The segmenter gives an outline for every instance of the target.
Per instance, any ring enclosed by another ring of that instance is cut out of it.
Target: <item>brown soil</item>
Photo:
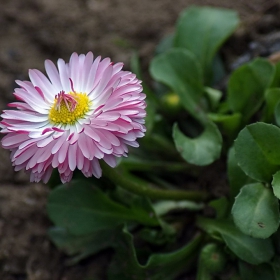
[[[258,25],[263,29],[271,27],[271,14],[277,8],[276,4],[277,0],[254,0],[250,1],[236,0],[157,0],[153,1],[147,0],[138,1],[124,0],[23,0],[0,0],[0,88],[1,94],[0,109],[5,109],[6,103],[13,100],[12,94],[16,79],[27,79],[28,68],[35,68],[43,70],[43,61],[48,58],[55,61],[60,57],[67,60],[72,52],[84,53],[90,50],[97,55],[108,56],[115,61],[123,61],[128,69],[131,56],[136,49],[142,58],[143,66],[147,65],[152,56],[156,45],[162,37],[172,31],[177,18],[180,12],[191,4],[223,7],[237,10],[244,22],[236,38],[252,36]],[[28,178],[22,173],[14,173],[9,160],[9,154],[2,149],[0,156],[0,280],[58,280],[105,279],[104,273],[107,256],[101,255],[90,259],[72,267],[65,266],[66,256],[55,248],[49,241],[46,233],[50,223],[47,218],[45,208],[48,191],[47,187],[39,184],[28,184]],[[240,40],[240,44],[244,44],[244,40]],[[237,45],[233,41],[233,47]]]

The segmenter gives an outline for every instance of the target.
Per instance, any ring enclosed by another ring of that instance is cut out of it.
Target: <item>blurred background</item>
[[[52,59],[55,63],[59,57],[68,60],[72,52],[83,53],[91,51],[97,56],[110,57],[115,62],[121,61],[125,63],[125,69],[129,69],[131,56],[137,50],[144,70],[147,74],[148,65],[154,53],[156,46],[164,36],[172,33],[177,19],[181,11],[191,5],[204,5],[234,9],[239,13],[242,23],[234,36],[226,45],[227,59],[234,61],[250,50],[261,54],[266,51],[267,36],[274,32],[280,31],[280,5],[278,0],[253,0],[249,1],[237,0],[143,0],[139,1],[121,0],[0,0],[0,110],[6,108],[6,104],[13,101],[13,91],[16,79],[28,79],[28,69],[36,68],[44,72],[44,59]],[[65,266],[66,256],[55,248],[47,238],[47,229],[50,225],[45,213],[45,205],[48,193],[47,187],[40,184],[29,184],[27,176],[23,172],[14,173],[9,160],[9,154],[1,148],[0,157],[0,280],[60,280],[105,279],[104,272],[108,255],[101,254],[72,267]],[[252,42],[259,45],[252,47]],[[95,276],[89,279],[93,272]],[[278,42],[280,37],[278,33]]]

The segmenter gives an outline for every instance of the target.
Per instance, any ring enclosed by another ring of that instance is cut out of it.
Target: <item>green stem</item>
[[[105,163],[100,161],[103,173],[103,174],[113,182],[123,188],[133,193],[153,199],[168,200],[178,200],[203,201],[208,198],[208,193],[201,191],[194,191],[172,190],[165,190],[157,188],[155,185],[146,182],[136,177],[125,171],[120,168],[112,168]]]
[[[126,167],[127,169],[131,170],[144,171],[148,171],[152,169],[163,170],[170,172],[178,172],[184,170],[185,170],[189,167],[185,164],[173,162],[153,161],[145,161],[139,162],[131,161],[127,160],[127,161],[122,162],[122,165]]]
[[[194,177],[198,177],[201,172],[202,168],[201,167],[192,165],[185,162],[179,161],[172,161],[148,160],[137,157],[136,158],[132,155],[131,154],[129,158],[122,159],[121,164],[121,166],[125,168],[125,170],[130,171],[128,172],[135,171],[148,171],[152,170],[156,173],[161,172],[171,172],[169,173],[178,172],[187,172],[187,174],[192,176]]]

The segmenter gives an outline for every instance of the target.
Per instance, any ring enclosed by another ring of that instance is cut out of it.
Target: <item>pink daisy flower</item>
[[[99,178],[102,173],[99,162],[101,158],[111,167],[116,167],[116,157],[127,156],[128,146],[138,147],[136,139],[144,136],[145,129],[144,122],[146,104],[144,100],[146,95],[142,93],[141,81],[137,79],[135,74],[122,70],[123,64],[119,63],[113,64],[108,57],[102,60],[99,56],[94,59],[94,55],[90,52],[85,55],[73,53],[68,64],[60,58],[57,64],[58,68],[49,60],[45,61],[46,76],[38,70],[34,69],[29,71],[30,81],[15,81],[20,87],[15,89],[14,95],[20,101],[9,104],[12,110],[4,110],[2,115],[1,132],[7,134],[2,140],[2,146],[11,151],[11,160],[16,171],[23,169],[30,174],[30,180],[37,182],[41,180],[46,183],[49,179],[54,168],[58,169],[62,183],[70,181],[76,167],[87,177],[94,176]]]

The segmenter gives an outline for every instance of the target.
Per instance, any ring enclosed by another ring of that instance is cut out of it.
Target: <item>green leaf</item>
[[[280,256],[278,255],[276,256],[275,256],[271,264],[274,272],[275,280],[280,280]]]
[[[280,88],[269,88],[265,93],[265,97],[266,105],[264,109],[263,115],[265,122],[272,122],[274,118],[274,114],[277,103],[280,101]]]
[[[242,66],[233,72],[229,80],[228,87],[228,102],[230,107],[233,112],[237,112],[241,113],[246,121],[259,109],[264,100],[265,91],[271,83],[274,73],[274,67],[265,59],[258,58],[253,61],[247,64]]]
[[[251,265],[247,263],[241,262],[239,262],[239,269],[241,277],[242,280],[256,279],[257,280],[275,280],[272,268],[267,264],[263,264],[256,266]]]
[[[204,230],[214,237],[220,236],[224,241],[230,250],[241,259],[251,264],[257,265],[262,263],[267,262],[273,257],[274,253],[274,249],[272,243],[270,239],[259,239],[253,238],[243,233],[238,229],[235,226],[231,221],[227,220],[216,220],[199,217],[197,220],[197,225]]]
[[[280,126],[280,101],[278,101],[275,106],[274,117],[275,115],[275,120],[277,125]]]
[[[199,137],[192,139],[184,135],[180,130],[177,124],[174,124],[173,129],[173,137],[175,144],[177,150],[187,162],[193,164],[201,166],[209,165],[217,159],[219,158],[221,152],[222,144],[222,138],[220,133],[218,129],[215,124],[209,121],[206,126],[204,131]]]
[[[231,147],[228,154],[227,169],[228,178],[230,186],[230,195],[232,202],[239,192],[241,188],[241,187],[250,182],[251,179],[245,174],[239,166],[236,159],[234,147]]]
[[[197,271],[196,280],[213,280],[214,278],[214,277],[201,261],[198,262],[198,267]]]
[[[147,280],[145,279],[154,280],[172,280],[188,267],[188,262],[194,258],[199,247],[202,237],[201,235],[197,235],[190,243],[178,250],[170,253],[160,253],[151,255],[145,265],[141,265],[138,260],[136,250],[133,243],[133,237],[125,228],[116,238],[115,248],[116,252],[114,259],[109,268],[108,275],[108,280]]]
[[[114,237],[116,233],[116,229],[102,230],[98,230],[89,234],[85,235],[81,235],[77,236],[70,233],[64,228],[54,227],[49,230],[48,234],[55,245],[61,250],[62,250],[69,255],[74,257],[69,261],[67,261],[67,264],[74,264],[87,257],[95,254],[102,250],[111,246],[115,241]]]
[[[165,36],[156,47],[155,53],[156,55],[166,52],[172,48],[174,43],[174,34],[170,34],[166,36]]]
[[[280,129],[274,125],[263,123],[256,123],[251,125],[246,126],[239,134],[236,140],[234,146],[236,153],[236,159],[238,163],[242,169],[247,175],[256,180],[266,182],[270,182],[274,173],[280,169],[280,151],[279,147],[280,137]]]
[[[208,87],[205,87],[205,92],[210,102],[211,108],[213,110],[214,110],[218,107],[220,100],[222,97],[222,92],[216,89]]]
[[[241,123],[242,117],[243,116],[239,113],[229,114],[220,114],[222,113],[217,114],[213,113],[209,113],[208,115],[209,119],[218,124],[221,129],[222,133],[223,132],[231,138],[232,138],[236,135]]]
[[[212,66],[212,78],[211,85],[217,85],[221,83],[225,78],[226,80],[227,72],[225,66],[225,62],[224,60],[218,52],[214,57],[213,59]]]
[[[148,225],[154,226],[160,224],[155,216],[150,216],[150,213],[140,207],[130,208],[124,206],[112,200],[108,196],[98,189],[91,186],[91,184],[86,181],[80,181],[73,181],[68,185],[62,185],[51,192],[47,206],[48,215],[53,222],[57,226],[66,228],[71,234],[78,235],[88,234],[92,232],[111,228],[128,221],[136,221]]]
[[[237,227],[244,233],[253,237],[258,238],[267,238],[273,234],[278,229],[279,225],[279,206],[277,198],[275,198],[270,189],[266,188],[260,183],[253,184],[245,185],[241,190],[239,194],[236,198],[232,209],[232,213],[234,221]]]
[[[216,217],[217,219],[224,218],[227,216],[229,208],[229,202],[226,197],[221,197],[221,198],[210,201],[208,205],[214,209],[216,213]]]
[[[196,118],[203,120],[205,117],[204,109],[203,108],[201,98],[203,94],[203,84],[202,75],[200,67],[192,53],[186,50],[174,48],[162,54],[155,57],[152,61],[150,67],[150,71],[151,75],[155,80],[159,81],[168,86],[176,93],[178,94],[183,105],[186,110]]]
[[[271,86],[274,87],[280,87],[280,62],[277,62],[275,65],[275,72],[272,84]]]
[[[176,231],[173,227],[173,233],[169,232],[167,232],[161,229],[148,228],[144,228],[138,233],[137,237],[138,237],[147,242],[154,245],[164,245],[167,243],[172,243],[176,242]],[[167,225],[169,224],[164,224]]]
[[[192,6],[184,11],[181,15],[178,21],[174,41],[174,47],[182,47],[187,49],[194,53],[201,65],[205,76],[209,81],[211,71],[213,58],[220,47],[233,32],[237,27],[239,23],[239,20],[236,12],[230,10],[207,7],[200,7]]]
[[[280,199],[280,171],[277,171],[273,176],[272,185],[273,191],[275,196],[279,199]]]

